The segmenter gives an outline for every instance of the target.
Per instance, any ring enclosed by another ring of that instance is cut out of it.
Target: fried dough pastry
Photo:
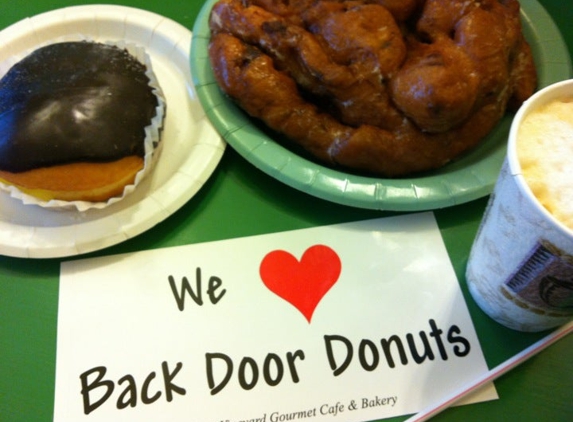
[[[209,55],[217,83],[240,107],[326,164],[385,177],[399,177],[441,167],[473,147],[491,131],[509,107],[515,109],[535,91],[537,80],[531,51],[521,32],[518,1],[514,0],[406,0],[349,0],[220,0],[211,10]]]

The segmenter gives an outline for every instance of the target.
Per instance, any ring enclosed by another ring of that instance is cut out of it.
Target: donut
[[[0,81],[0,182],[43,201],[51,200],[100,202],[122,195],[125,187],[134,183],[137,173],[144,169],[145,140],[153,119],[163,113],[157,91],[150,86],[149,69],[125,49],[114,45],[88,41],[55,43],[39,48],[12,66]]]
[[[248,114],[280,134],[296,151],[299,146],[314,159],[326,165],[352,172],[381,177],[404,177],[440,168],[475,147],[496,125],[508,110],[514,110],[536,90],[537,76],[531,50],[522,33],[518,0],[411,0],[406,1],[384,0],[219,0],[212,8],[209,21],[210,32],[209,56],[216,82],[223,92]]]

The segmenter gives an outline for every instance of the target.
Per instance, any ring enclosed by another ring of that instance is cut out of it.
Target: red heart
[[[277,295],[291,304],[301,312],[310,324],[314,311],[321,300],[338,279],[341,271],[341,261],[336,252],[327,246],[323,245],[314,245],[306,250],[302,256],[300,262],[291,254],[285,251],[277,250],[268,253],[263,259],[260,266],[260,276],[266,287]]]

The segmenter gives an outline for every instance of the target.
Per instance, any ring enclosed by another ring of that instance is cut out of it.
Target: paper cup
[[[523,177],[517,153],[518,130],[525,117],[532,111],[556,99],[573,98],[573,80],[567,80],[547,87],[537,93],[524,103],[514,118],[509,136],[507,155],[472,248],[467,266],[466,275],[469,291],[482,310],[496,321],[510,328],[522,331],[540,331],[561,325],[573,318],[573,231],[555,218],[536,198]],[[566,157],[569,163],[573,157]]]

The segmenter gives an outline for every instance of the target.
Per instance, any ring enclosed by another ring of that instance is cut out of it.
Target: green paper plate
[[[210,37],[208,20],[211,9],[216,0],[209,0],[202,9],[195,23],[190,57],[193,82],[196,87],[198,98],[211,122],[228,143],[249,162],[267,174],[294,188],[323,199],[341,204],[363,208],[396,211],[417,211],[435,209],[463,203],[488,195],[493,188],[505,155],[507,138],[513,115],[507,114],[482,143],[466,155],[442,168],[419,177],[399,179],[390,179],[360,176],[329,168],[311,161],[287,149],[276,142],[252,119],[241,110],[219,90],[210,66],[207,49]],[[524,33],[532,48],[537,67],[540,88],[561,80],[570,78],[571,66],[568,51],[559,31],[548,14],[539,3],[533,0],[521,0]]]

